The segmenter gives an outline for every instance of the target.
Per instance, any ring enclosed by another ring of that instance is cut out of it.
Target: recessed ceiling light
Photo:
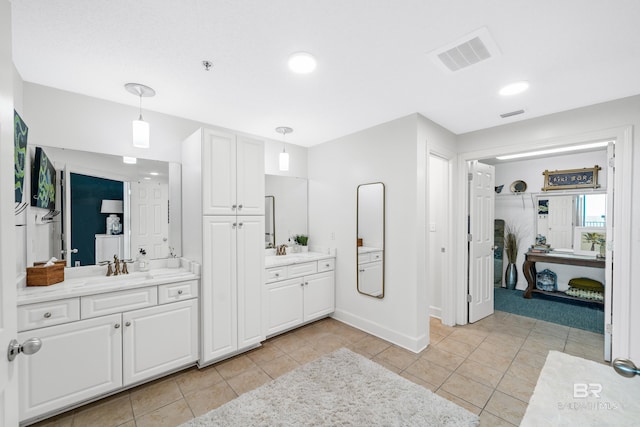
[[[500,89],[499,94],[503,96],[508,96],[515,95],[521,93],[525,91],[529,88],[529,83],[526,81],[519,81],[507,85]]]
[[[501,160],[508,160],[520,158],[549,154],[584,150],[596,148],[605,147],[608,145],[609,141],[600,142],[577,145],[562,147],[534,151],[501,156],[497,156],[496,159]]]
[[[301,74],[305,74],[313,72],[317,66],[317,62],[314,56],[309,53],[305,52],[297,52],[292,54],[291,54],[288,61],[288,65],[291,71]]]
[[[136,164],[137,162],[137,158],[133,157],[123,156],[123,163],[128,164]]]
[[[151,178],[149,177],[144,177],[144,180],[151,180]]]
[[[159,173],[157,172],[150,172],[150,175],[155,176],[159,175]]]

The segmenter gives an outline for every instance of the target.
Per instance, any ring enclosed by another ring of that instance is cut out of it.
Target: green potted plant
[[[505,272],[505,284],[508,289],[515,289],[517,282],[517,269],[515,264],[517,259],[521,237],[518,228],[513,225],[508,223],[509,224],[505,224],[504,233],[504,252],[506,255],[508,262],[507,268]]]
[[[301,234],[299,234],[294,236],[294,241],[299,245],[300,245],[301,252],[307,252],[308,250],[307,244],[308,242],[308,236]]]

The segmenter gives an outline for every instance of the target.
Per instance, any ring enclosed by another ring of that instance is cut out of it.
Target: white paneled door
[[[131,182],[131,239],[132,257],[135,258],[141,248],[146,250],[148,259],[166,258],[169,254],[168,197],[168,184],[155,182]]]
[[[494,219],[495,181],[494,167],[474,161],[470,163],[469,180],[469,213],[470,217],[469,226],[470,239],[469,244],[469,277],[468,288],[469,302],[468,319],[471,324],[493,313],[494,309],[493,277],[494,273]]]

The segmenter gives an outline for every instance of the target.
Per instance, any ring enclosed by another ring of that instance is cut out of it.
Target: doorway
[[[613,343],[611,355],[624,354],[628,345],[629,328],[628,323],[629,313],[623,301],[628,300],[630,293],[630,237],[624,234],[622,227],[613,228],[610,224],[623,224],[630,220],[631,210],[631,189],[628,183],[630,179],[631,161],[626,157],[630,155],[632,140],[630,127],[622,127],[579,135],[531,143],[529,146],[544,147],[558,147],[578,144],[586,141],[610,140],[615,141],[616,157],[608,157],[602,169],[606,169],[608,165],[615,166],[616,179],[611,179],[608,189],[616,192],[616,199],[612,201],[613,214],[608,224],[607,236],[616,241],[616,275],[613,276],[611,268],[612,248],[609,244],[606,253],[608,262],[605,271],[606,281],[612,285],[605,287],[605,350]],[[456,234],[455,253],[456,264],[467,266],[469,261],[467,249],[468,206],[467,175],[467,163],[472,160],[494,158],[500,154],[523,152],[522,147],[517,145],[486,149],[474,152],[460,153],[456,167],[456,185],[461,191],[457,192],[454,226]],[[468,313],[467,293],[468,268],[461,268],[455,272],[455,289],[447,290],[452,298],[452,305],[443,305],[443,319],[449,310],[455,312],[455,324],[466,324]],[[509,196],[521,204],[531,203],[523,193]],[[620,339],[611,341],[611,323],[616,323],[616,334],[620,331]],[[624,309],[614,312],[610,309],[617,306]],[[529,241],[526,244],[527,248],[533,241]]]

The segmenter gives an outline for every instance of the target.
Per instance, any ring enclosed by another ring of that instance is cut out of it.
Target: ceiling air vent
[[[500,52],[495,42],[491,37],[486,27],[483,27],[443,47],[429,53],[430,58],[440,67],[447,72],[455,72],[490,58],[499,56]]]

